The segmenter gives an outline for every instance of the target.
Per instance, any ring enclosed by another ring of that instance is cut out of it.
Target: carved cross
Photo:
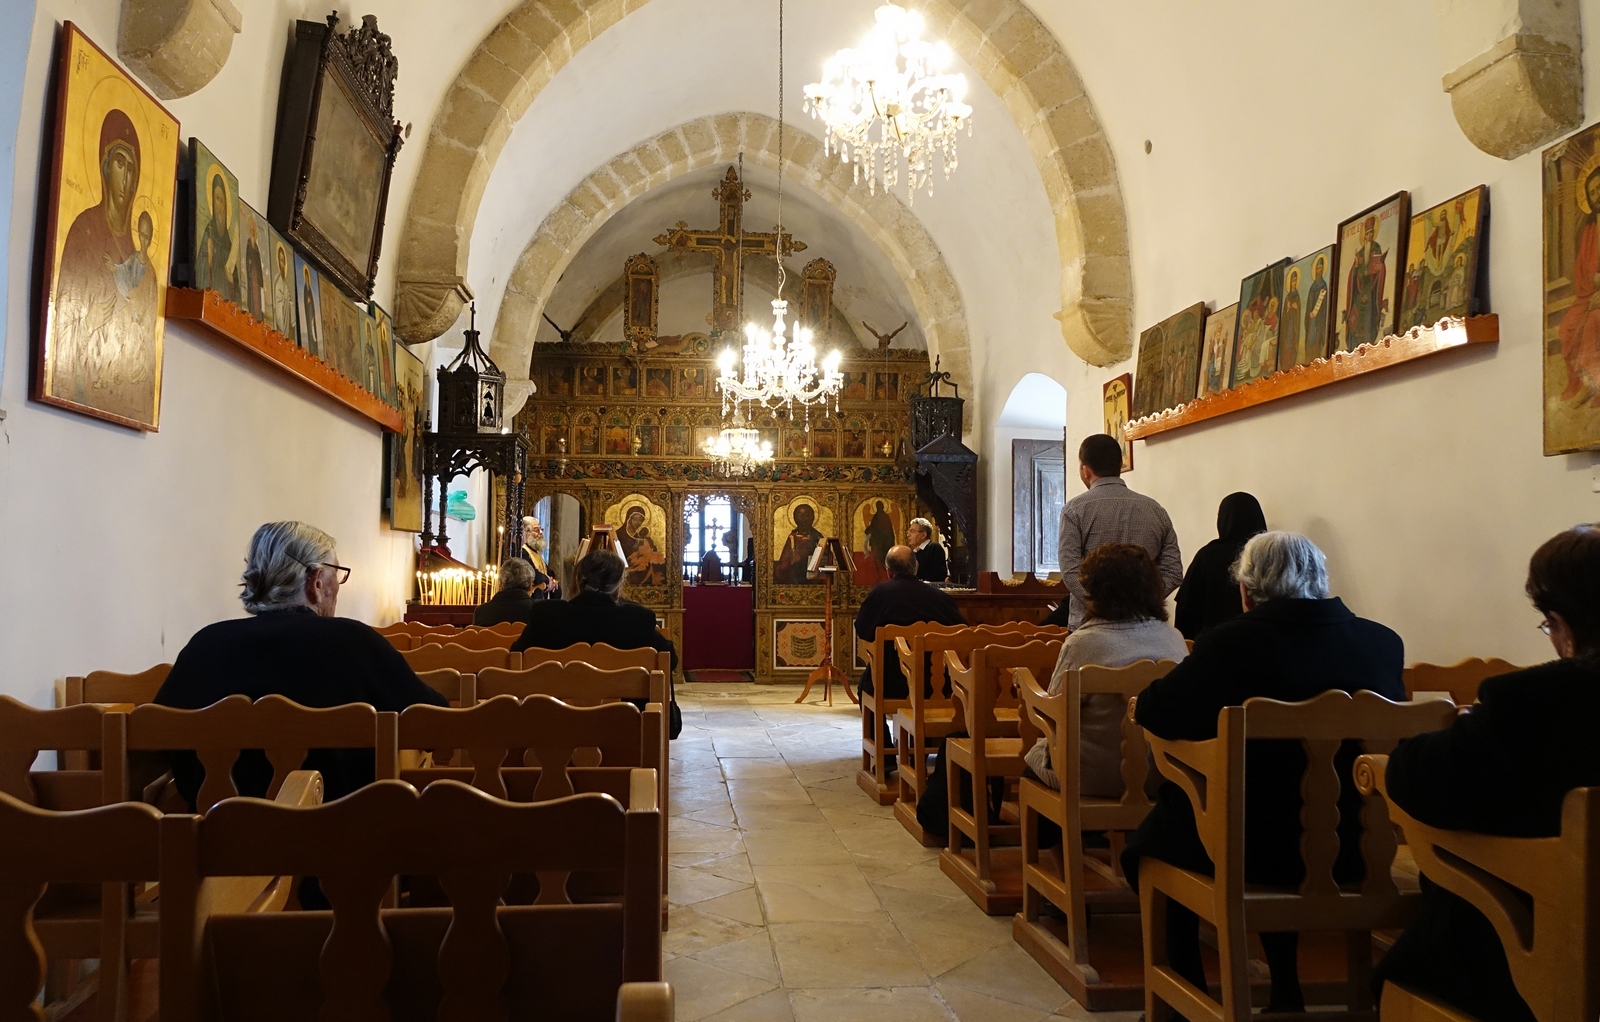
[[[709,252],[713,257],[713,302],[710,324],[713,338],[721,332],[738,332],[740,255],[749,256],[773,256],[780,242],[778,232],[741,233],[744,203],[750,199],[752,193],[745,188],[734,167],[730,166],[723,180],[712,192],[720,207],[719,226],[714,229],[691,229],[684,220],[654,239],[656,243],[673,249],[680,260],[690,252]],[[805,250],[807,246],[784,231],[781,241],[784,256]]]

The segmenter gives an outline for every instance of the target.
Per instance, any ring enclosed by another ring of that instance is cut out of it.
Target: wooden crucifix
[[[713,257],[714,290],[712,312],[709,321],[713,338],[722,332],[738,332],[740,257],[773,257],[781,241],[777,232],[741,232],[744,205],[751,197],[734,167],[730,166],[723,180],[712,192],[720,207],[719,226],[714,229],[691,229],[684,220],[654,239],[656,243],[673,249],[680,259],[690,252],[709,252]],[[784,231],[781,242],[784,256],[805,250],[807,246]]]

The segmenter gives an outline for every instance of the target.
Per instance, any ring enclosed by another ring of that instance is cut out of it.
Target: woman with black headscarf
[[[1201,549],[1192,560],[1176,596],[1176,626],[1186,639],[1193,640],[1206,629],[1243,614],[1238,584],[1232,577],[1231,568],[1245,544],[1252,536],[1267,531],[1264,514],[1258,500],[1247,492],[1234,492],[1225,497],[1219,507],[1217,525],[1219,536]]]

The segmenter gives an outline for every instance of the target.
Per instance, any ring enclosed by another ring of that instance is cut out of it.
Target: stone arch
[[[1116,363],[1132,352],[1132,283],[1125,209],[1111,149],[1077,72],[1057,39],[1020,0],[921,0],[918,5],[931,31],[943,37],[1004,102],[1029,145],[1053,209],[1062,268],[1060,321],[1064,340],[1075,353],[1096,366]],[[448,91],[434,119],[402,231],[395,300],[397,330],[414,343],[440,336],[453,323],[469,293],[465,281],[470,237],[486,183],[511,129],[542,89],[582,46],[649,0],[525,0],[484,39]]]
[[[691,170],[736,160],[742,151],[748,161],[777,171],[777,121],[764,114],[723,113],[691,121],[653,137],[614,157],[583,180],[545,218],[520,255],[508,279],[493,329],[491,353],[496,363],[525,379],[542,310],[571,259],[610,217],[643,194]],[[823,154],[822,143],[807,133],[785,127],[784,174],[820,194],[867,234],[886,256],[909,293],[928,348],[963,385],[973,380],[966,314],[958,286],[932,237],[897,199],[883,191],[872,197],[852,187],[852,169]],[[514,387],[507,407],[524,397]]]

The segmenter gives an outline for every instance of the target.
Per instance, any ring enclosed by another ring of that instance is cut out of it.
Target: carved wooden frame
[[[657,338],[660,288],[660,270],[656,260],[644,253],[637,253],[626,260],[624,272],[623,304],[625,339],[638,350],[642,350]],[[649,281],[649,310],[639,310],[635,308],[634,286],[636,281]],[[644,384],[641,378],[640,387]]]
[[[400,124],[392,119],[393,87],[397,64],[389,50],[389,37],[377,31],[376,19],[368,15],[361,26],[343,34],[337,33],[338,15],[329,14],[326,25],[299,20],[284,66],[268,203],[268,222],[308,254],[342,291],[360,303],[371,299],[381,249],[387,201],[394,163],[403,141]],[[371,247],[362,266],[347,258],[304,213],[318,137],[318,120],[322,90],[328,87],[341,88],[375,141],[385,153],[377,197]]]

